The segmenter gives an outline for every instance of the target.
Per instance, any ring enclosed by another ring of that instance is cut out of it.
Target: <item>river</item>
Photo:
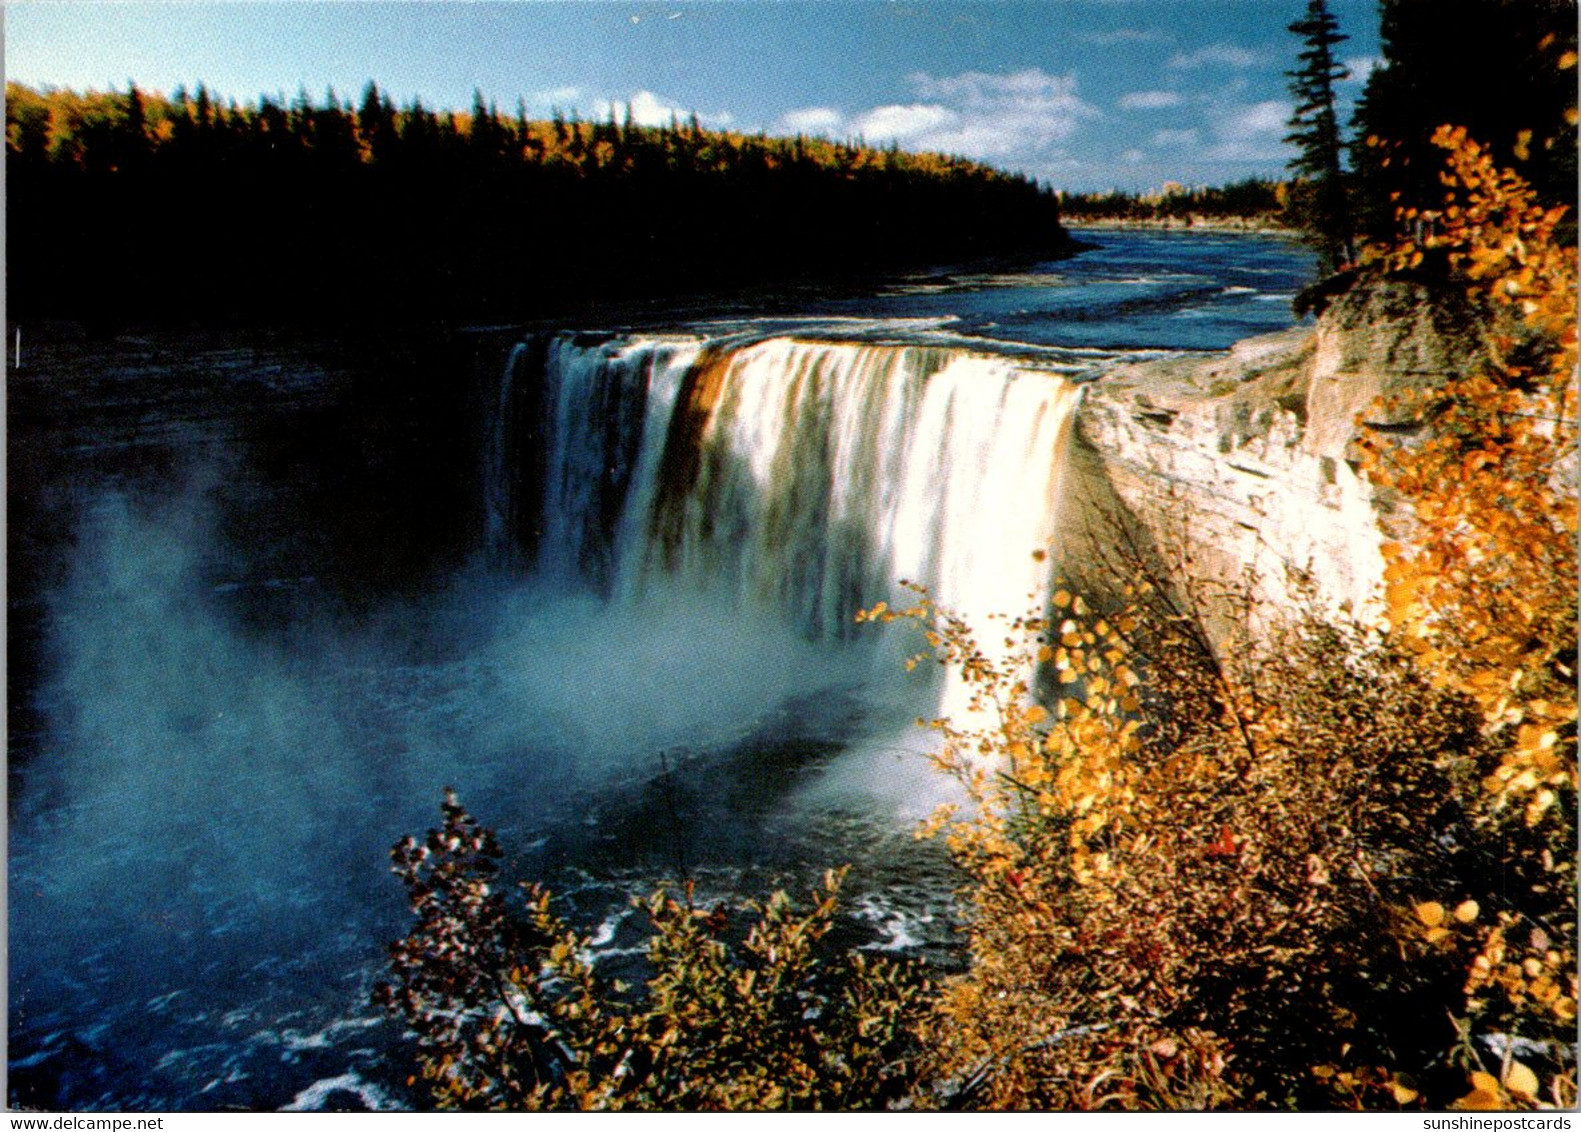
[[[156,330],[91,341],[63,327],[24,327],[22,366],[9,381],[10,1103],[52,1109],[421,1108],[401,1035],[368,1004],[386,943],[404,931],[405,909],[385,857],[392,841],[435,824],[444,785],[501,834],[510,874],[547,880],[607,968],[629,968],[644,933],[628,897],[689,876],[707,901],[807,887],[826,866],[853,862],[842,938],[850,945],[951,962],[952,878],[938,848],[913,842],[911,829],[951,788],[930,769],[916,716],[954,708],[948,681],[903,673],[904,641],[852,628],[849,614],[910,576],[968,615],[1009,612],[1049,581],[1028,551],[1059,536],[1038,524],[1057,498],[1059,457],[1079,384],[1120,356],[1213,348],[1291,324],[1289,301],[1315,270],[1308,252],[1276,236],[1103,231],[1081,256],[1006,273],[903,278],[865,295],[637,317],[552,331],[447,333],[418,351],[365,334],[305,343],[287,333]]]

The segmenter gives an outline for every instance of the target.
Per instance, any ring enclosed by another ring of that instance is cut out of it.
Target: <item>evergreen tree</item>
[[[1300,67],[1287,73],[1295,105],[1285,140],[1299,147],[1288,166],[1298,179],[1297,192],[1298,214],[1330,272],[1353,257],[1353,230],[1342,158],[1344,149],[1335,108],[1334,83],[1350,73],[1334,59],[1333,47],[1349,38],[1339,32],[1337,20],[1328,9],[1326,0],[1309,0],[1305,17],[1289,25],[1289,31],[1301,37],[1305,45],[1299,55]]]
[[[1436,208],[1442,201],[1442,154],[1430,139],[1441,124],[1464,126],[1470,137],[1489,149],[1496,164],[1517,170],[1546,204],[1573,204],[1577,177],[1576,100],[1577,5],[1574,0],[1382,0],[1380,30],[1381,63],[1370,74],[1355,114],[1354,133],[1359,143],[1353,151],[1360,221],[1370,239],[1392,239],[1396,207]],[[1559,238],[1574,243],[1574,224],[1567,224]]]
[[[341,309],[344,294],[368,277],[406,291],[421,280],[447,309],[507,308],[579,295],[633,295],[676,285],[717,288],[815,272],[869,271],[926,262],[953,262],[999,248],[1064,247],[1056,203],[1032,182],[963,160],[901,151],[864,152],[847,145],[710,131],[674,116],[670,130],[649,128],[615,108],[604,122],[557,114],[549,124],[506,118],[478,91],[470,115],[431,111],[415,100],[401,110],[371,81],[356,102],[299,93],[240,104],[200,84],[166,99],[129,86],[125,94],[7,88],[8,186],[29,224],[10,227],[13,274],[38,309],[76,291],[74,280],[114,276],[91,265],[149,262],[149,293],[203,312],[256,301],[307,275],[314,277],[311,304]],[[783,243],[770,253],[697,234],[751,230],[771,219],[819,237]],[[122,222],[178,197],[186,202],[181,223],[156,229]],[[246,279],[218,296],[205,282],[246,262]],[[95,289],[92,303],[128,305],[123,296]],[[238,214],[267,218],[239,229],[230,220]],[[545,269],[531,276],[518,269],[529,257]]]
[[[388,96],[380,91],[371,80],[364,89],[361,106],[357,116],[358,133],[371,159],[377,162],[389,159],[399,141],[395,109]]]

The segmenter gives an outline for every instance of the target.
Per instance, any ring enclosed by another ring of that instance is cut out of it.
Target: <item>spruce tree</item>
[[[1379,34],[1381,62],[1370,73],[1354,117],[1352,158],[1358,218],[1362,231],[1372,239],[1392,238],[1396,207],[1436,208],[1442,203],[1443,152],[1430,141],[1437,127],[1447,124],[1465,127],[1470,137],[1489,149],[1496,164],[1516,170],[1547,205],[1574,205],[1577,180],[1576,95],[1577,6],[1575,0],[1382,0]],[[1574,243],[1574,223],[1565,224],[1558,238]]]
[[[1344,149],[1335,108],[1334,83],[1350,73],[1334,59],[1333,47],[1349,38],[1339,32],[1337,20],[1328,9],[1326,0],[1309,0],[1305,17],[1289,25],[1289,30],[1304,41],[1298,69],[1287,72],[1295,105],[1285,141],[1298,147],[1298,154],[1288,163],[1297,180],[1296,210],[1329,272],[1353,257],[1353,230],[1342,158]]]

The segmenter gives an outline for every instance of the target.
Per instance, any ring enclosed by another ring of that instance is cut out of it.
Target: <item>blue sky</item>
[[[522,97],[536,116],[555,106],[590,116],[630,102],[639,119],[656,122],[695,111],[705,124],[755,131],[817,133],[964,154],[1074,190],[1155,187],[1168,180],[1200,185],[1281,172],[1289,154],[1281,140],[1290,108],[1286,77],[1299,43],[1285,28],[1305,10],[1305,0],[703,0],[643,4],[615,0],[519,0],[513,3],[288,2],[110,3],[14,1],[5,7],[6,78],[35,84],[122,89],[129,78],[159,92],[201,82],[238,101],[305,88],[318,97],[328,86],[353,99],[371,77],[401,102],[417,96],[430,106],[466,109],[475,87],[510,112]],[[1339,92],[1352,99],[1377,52],[1376,0],[1330,0],[1349,40],[1339,50],[1356,74]]]

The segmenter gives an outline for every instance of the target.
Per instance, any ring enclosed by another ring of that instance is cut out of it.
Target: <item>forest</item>
[[[670,124],[502,114],[480,94],[466,113],[395,102],[371,82],[361,97],[236,102],[208,90],[80,92],[7,86],[11,317],[313,322],[348,319],[573,317],[615,300],[853,280],[895,268],[1070,251],[1061,217],[1277,214],[1322,248],[1331,274],[1302,297],[1312,310],[1369,288],[1412,296],[1421,318],[1453,321],[1479,348],[1365,411],[1337,473],[1364,477],[1385,515],[1377,610],[1323,607],[1297,568],[1277,610],[1253,577],[1210,585],[1193,576],[1190,512],[1178,545],[1139,547],[1114,534],[1112,556],[990,624],[971,625],[920,589],[861,611],[851,632],[910,631],[915,664],[946,670],[970,688],[975,713],[928,722],[933,761],[967,801],[938,809],[918,834],[942,843],[957,890],[958,951],[943,965],[840,947],[842,861],[815,888],[738,905],[705,901],[685,878],[637,900],[642,959],[629,980],[599,968],[574,905],[521,872],[523,828],[492,830],[491,798],[444,792],[434,828],[397,840],[389,862],[410,914],[371,996],[411,1043],[412,1080],[435,1108],[474,1110],[1571,1110],[1577,1105],[1577,511],[1576,4],[1562,0],[1384,0],[1380,58],[1343,140],[1331,100],[1339,35],[1322,0],[1308,0],[1292,136],[1303,151],[1290,177],[1157,195],[1071,195],[958,158],[807,137],[779,139]],[[1301,393],[1278,407],[1307,421]]]
[[[1292,123],[1309,159],[1325,140],[1333,163],[1310,162],[1293,184],[1301,224],[1340,268],[1323,294],[1384,289],[1415,295],[1421,318],[1452,318],[1482,341],[1455,370],[1389,396],[1363,414],[1353,457],[1389,510],[1381,618],[1319,608],[1296,570],[1285,609],[1268,609],[1250,579],[1215,592],[1192,578],[1191,514],[1163,569],[1118,538],[1111,561],[1014,621],[972,626],[922,593],[864,611],[858,621],[916,624],[920,663],[944,664],[974,688],[974,718],[933,720],[939,767],[963,784],[971,804],[940,810],[922,832],[943,839],[960,873],[966,969],[946,972],[828,949],[842,875],[835,870],[799,909],[781,893],[730,918],[681,887],[650,897],[649,978],[638,988],[606,983],[546,889],[503,885],[499,841],[449,794],[440,827],[397,844],[391,854],[415,920],[395,947],[380,1001],[416,1033],[422,1076],[442,1108],[1564,1110],[1576,1106],[1576,334],[1574,5],[1490,0],[1385,2],[1384,59],[1367,85],[1349,145],[1340,145],[1329,92],[1337,32],[1322,0],[1310,0],[1297,91],[1309,116]],[[1021,641],[1020,663],[1006,663],[979,643],[988,632]],[[1202,630],[1209,608],[1235,611],[1217,643]],[[529,1002],[529,1013],[465,1005]]]
[[[1190,222],[1199,219],[1213,221],[1234,220],[1254,222],[1262,226],[1288,226],[1296,221],[1289,211],[1289,191],[1286,182],[1262,177],[1253,177],[1216,187],[1188,187],[1168,182],[1160,191],[1148,193],[1120,191],[1064,194],[1061,199],[1062,214],[1066,220],[1078,224],[1087,220],[1160,221]]]
[[[468,113],[431,109],[416,101],[399,107],[371,81],[355,107],[334,95],[237,103],[200,86],[164,97],[130,86],[122,93],[7,87],[8,247],[13,313],[184,319],[209,316],[279,321],[408,316],[533,317],[582,302],[865,276],[885,271],[1003,256],[1049,256],[1069,249],[1053,192],[1031,180],[958,158],[805,137],[775,138],[702,129],[695,117],[655,127],[635,124],[629,111],[594,123],[556,114],[548,121],[503,115],[479,93]]]

